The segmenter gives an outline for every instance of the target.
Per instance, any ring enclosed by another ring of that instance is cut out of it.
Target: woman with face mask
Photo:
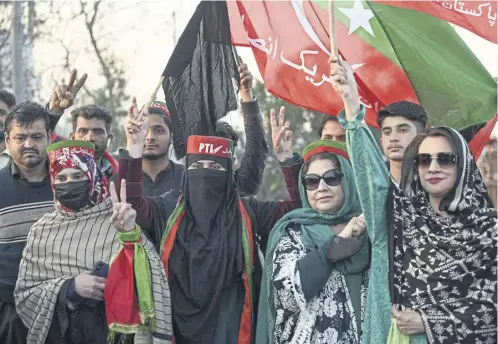
[[[271,232],[268,244],[259,310],[256,342],[260,344],[271,343],[321,344],[330,343],[361,343],[361,329],[368,277],[369,245],[359,199],[349,158],[344,144],[328,140],[322,140],[305,147],[303,154],[304,159],[299,186],[303,208],[294,210],[280,219]]]
[[[47,149],[50,166],[49,170],[55,198],[55,212],[44,215],[30,230],[22,258],[15,294],[17,311],[28,330],[28,342],[41,344],[62,343],[72,344],[117,342],[127,340],[136,334],[135,340],[150,340],[155,339],[154,343],[170,343],[172,338],[171,315],[168,284],[160,260],[153,246],[135,225],[136,214],[129,205],[122,206],[119,201],[110,199],[108,182],[96,166],[94,159],[95,148],[92,143],[80,141],[63,141],[51,145]],[[138,331],[141,326],[144,330]]]
[[[261,201],[254,198],[240,198],[235,184],[233,172],[233,141],[226,138],[210,136],[189,136],[187,143],[186,170],[180,190],[175,190],[156,197],[141,197],[141,169],[141,159],[122,159],[120,163],[121,179],[125,179],[129,189],[128,200],[139,213],[138,222],[158,244],[171,291],[175,344],[239,343],[244,344],[254,343],[255,318],[259,291],[258,260],[257,245],[267,237],[274,223],[287,212],[300,206],[300,202],[294,201],[277,202]],[[279,137],[288,136],[288,150],[292,147],[286,127],[282,126]],[[127,175],[123,175],[124,165],[128,164]],[[136,147],[130,146],[130,151],[141,147],[139,142]]]

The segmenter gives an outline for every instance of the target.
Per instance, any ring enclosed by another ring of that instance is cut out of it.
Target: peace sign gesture
[[[78,81],[77,78],[77,71],[75,68],[71,73],[68,85],[64,84],[55,86],[52,92],[51,99],[49,105],[49,110],[53,112],[59,113],[63,113],[65,109],[66,109],[72,106],[79,90],[82,88],[87,78],[87,74],[85,72]]]
[[[270,114],[270,120],[272,136],[273,148],[278,161],[282,162],[288,159],[293,157],[292,149],[292,136],[293,134],[290,128],[290,122],[285,122],[285,108],[286,107],[282,106],[279,113],[278,120],[276,119],[275,114],[275,109],[271,109]]]
[[[121,199],[118,195],[114,182],[110,182],[111,199],[113,203],[113,213],[110,220],[112,226],[121,232],[129,232],[135,229],[135,225],[137,212],[133,209],[130,204],[126,202],[127,197],[126,188],[126,180],[123,179],[121,182],[121,186],[120,193]],[[125,201],[121,203],[120,199]]]
[[[124,123],[124,129],[127,141],[127,149],[129,152],[131,158],[141,158],[142,156],[144,144],[149,131],[149,117],[148,108],[146,107],[141,111],[139,113],[137,102],[135,97],[132,98],[132,103],[128,110],[128,114],[125,118]]]

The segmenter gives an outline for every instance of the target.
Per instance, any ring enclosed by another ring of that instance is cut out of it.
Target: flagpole
[[[234,55],[237,66],[237,71],[238,69],[238,68],[243,62],[237,51],[236,46],[232,46],[232,48]]]
[[[153,102],[156,96],[158,91],[162,84],[165,78],[165,76],[161,76],[154,90],[146,104],[144,105],[143,109],[139,114],[137,120],[141,120],[143,117],[145,111],[144,110],[149,108],[151,103]]]
[[[338,52],[336,40],[336,28],[335,7],[335,1],[333,0],[329,0],[329,32],[330,42],[331,54],[334,56],[338,56]]]
[[[239,55],[237,50],[235,46],[232,46],[232,48],[234,55],[237,66],[238,68],[243,62],[240,56]]]

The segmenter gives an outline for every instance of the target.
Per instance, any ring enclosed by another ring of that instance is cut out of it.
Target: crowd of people
[[[286,183],[290,200],[270,201],[256,199],[269,151],[258,102],[252,94],[253,78],[244,63],[239,67],[241,105],[247,138],[239,168],[234,168],[234,151],[239,137],[229,124],[218,121],[215,136],[189,136],[184,165],[169,160],[172,125],[166,104],[157,100],[140,110],[134,97],[123,126],[127,142],[115,160],[107,150],[112,141],[112,113],[94,104],[72,109],[72,131],[67,141],[53,136],[54,129],[66,109],[71,107],[86,79],[73,71],[68,84],[56,86],[46,106],[28,100],[17,104],[13,95],[0,90],[0,124],[2,131],[0,205],[0,343],[72,344],[87,343],[265,344],[274,343],[316,344],[497,343],[497,285],[496,140],[490,140],[478,164],[461,133],[449,127],[430,127],[423,106],[406,101],[390,104],[377,113],[381,137],[379,145],[364,120],[365,112],[350,65],[337,57],[330,59],[332,87],[343,99],[344,109],[336,116],[324,115],[317,142],[312,142],[299,154],[294,152],[291,124],[285,120],[285,108],[270,111],[271,143]]]

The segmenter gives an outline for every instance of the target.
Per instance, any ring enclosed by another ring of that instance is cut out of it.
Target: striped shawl
[[[103,202],[89,209],[76,213],[57,211],[44,215],[30,230],[20,266],[20,271],[15,291],[15,296],[17,312],[28,329],[27,343],[44,344],[49,331],[59,293],[64,282],[86,271],[91,271],[98,261],[110,263],[114,256],[122,246],[117,237],[117,231],[111,227],[112,203],[111,199],[105,199]],[[142,243],[149,262],[151,272],[155,325],[153,336],[147,331],[137,331],[135,342],[144,341],[156,344],[169,343],[172,335],[171,308],[169,290],[164,270],[152,243],[142,233]]]

